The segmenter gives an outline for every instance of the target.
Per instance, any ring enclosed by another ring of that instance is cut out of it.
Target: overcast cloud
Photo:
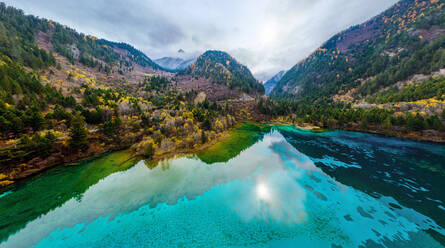
[[[208,49],[226,50],[239,61],[247,65],[259,80],[266,80],[279,70],[286,70],[305,57],[336,33],[356,24],[363,22],[394,4],[397,0],[217,0],[58,0],[3,0],[8,4],[22,9],[27,13],[53,20],[74,28],[78,31],[114,41],[126,42],[141,50],[154,59],[165,56],[177,56],[177,51],[181,48],[190,53],[201,53]]]

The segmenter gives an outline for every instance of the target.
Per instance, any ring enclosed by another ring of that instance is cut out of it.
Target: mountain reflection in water
[[[201,161],[198,156],[182,157],[161,162],[153,168],[140,161],[134,166],[105,176],[74,197],[70,198],[36,218],[29,219],[23,227],[10,231],[0,247],[83,247],[108,247],[118,246],[141,247],[159,247],[182,246],[189,247],[254,246],[291,247],[296,245],[318,247],[396,246],[401,247],[443,247],[445,231],[442,227],[445,211],[439,207],[443,205],[445,187],[437,188],[443,184],[444,174],[431,169],[443,166],[444,157],[443,146],[348,132],[311,133],[287,127],[277,127],[272,131],[262,133],[255,143],[227,161],[214,163]],[[14,195],[38,185],[48,175],[43,176],[17,188],[0,199],[0,209],[14,199]],[[405,191],[403,175],[411,186],[420,191],[410,193],[416,200],[412,201]],[[426,150],[416,161],[411,158],[412,149]],[[399,175],[391,177],[394,182],[388,190],[385,173]],[[428,207],[417,207],[416,201],[424,202]],[[408,161],[405,168],[400,166],[399,161]],[[6,218],[1,217],[0,225],[4,225]],[[48,179],[55,180],[49,171]],[[411,176],[414,169],[418,177]]]

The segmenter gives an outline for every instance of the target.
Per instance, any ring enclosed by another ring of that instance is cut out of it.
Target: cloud
[[[230,0],[220,1],[198,0],[99,0],[95,1],[85,0],[70,1],[50,0],[6,0],[6,4],[21,8],[27,13],[55,20],[82,32],[115,41],[126,42],[143,51],[153,58],[177,55],[177,51],[181,48],[189,52],[203,52],[209,49],[215,49],[227,51],[250,68],[259,80],[265,80],[282,70],[286,70],[308,55],[331,36],[353,25],[363,22],[394,4],[397,0],[279,0]]]

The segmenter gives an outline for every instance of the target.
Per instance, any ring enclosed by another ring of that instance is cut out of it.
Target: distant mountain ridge
[[[157,59],[153,61],[164,69],[174,72],[177,72],[185,69],[195,62],[197,58],[183,59],[181,58],[167,57]]]
[[[274,75],[274,76],[264,83],[264,86],[266,95],[270,95],[270,94],[277,84],[279,82],[286,72],[286,71],[283,70]]]

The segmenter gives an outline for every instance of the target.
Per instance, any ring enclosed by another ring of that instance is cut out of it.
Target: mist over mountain
[[[164,58],[155,59],[154,62],[161,66],[161,67],[170,71],[175,72],[183,70],[192,64],[196,61],[196,58],[186,59],[178,58],[166,57],[162,57]]]

